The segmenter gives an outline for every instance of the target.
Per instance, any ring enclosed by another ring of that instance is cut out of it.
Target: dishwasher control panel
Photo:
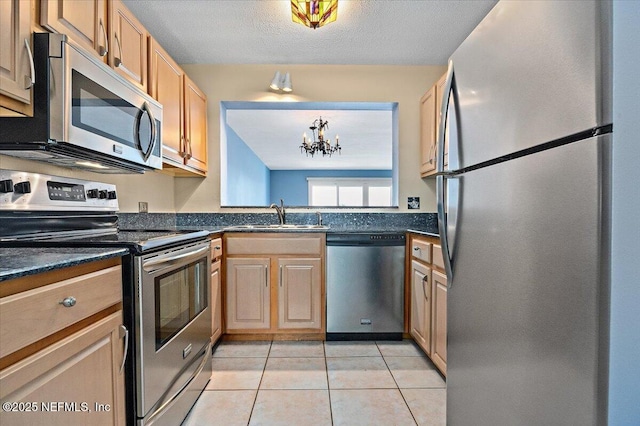
[[[377,233],[331,233],[327,234],[327,245],[341,245],[346,246],[369,245],[404,245],[406,239],[405,234],[395,232],[393,233],[375,232]]]

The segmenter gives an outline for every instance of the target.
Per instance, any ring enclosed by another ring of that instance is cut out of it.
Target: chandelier
[[[293,22],[299,23],[310,28],[316,29],[336,20],[337,16],[337,8],[338,0],[291,0],[292,18]]]
[[[314,120],[313,124],[309,127],[312,133],[311,140],[307,140],[307,134],[303,133],[303,142],[300,148],[302,153],[313,156],[317,153],[321,152],[323,156],[329,155],[330,156],[337,151],[340,155],[341,151],[338,135],[336,137],[335,145],[332,146],[329,138],[325,140],[324,135],[325,129],[328,129],[328,121],[323,121],[321,117],[318,119]]]

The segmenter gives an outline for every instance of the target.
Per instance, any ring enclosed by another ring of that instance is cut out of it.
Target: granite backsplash
[[[176,213],[119,213],[118,220],[120,229],[149,229],[198,228],[227,227],[236,225],[255,224],[278,224],[278,218],[274,211],[267,213]],[[433,233],[437,233],[437,215],[433,213],[322,213],[322,220],[324,225],[328,225],[332,231],[374,230],[379,231],[394,231],[412,229]],[[286,213],[286,223],[295,224],[317,224],[317,216],[315,212],[303,213]]]

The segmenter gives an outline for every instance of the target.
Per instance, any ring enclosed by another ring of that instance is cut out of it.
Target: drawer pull
[[[65,307],[71,307],[75,306],[76,302],[76,299],[73,297],[68,297],[59,302],[59,304],[61,304]]]
[[[221,248],[221,246],[215,246],[214,249],[216,250],[220,250]]]
[[[419,251],[422,249],[419,247],[414,247],[413,250],[415,251]]]

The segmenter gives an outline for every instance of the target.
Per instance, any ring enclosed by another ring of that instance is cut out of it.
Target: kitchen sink
[[[269,225],[265,224],[248,224],[246,225],[238,225],[227,228],[229,230],[251,230],[249,229],[261,230],[324,230],[329,229],[329,227],[324,225],[297,224],[273,224]]]

